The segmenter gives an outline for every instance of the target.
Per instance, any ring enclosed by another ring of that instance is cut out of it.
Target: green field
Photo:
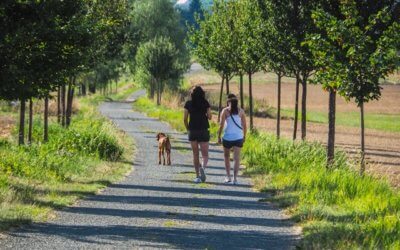
[[[381,114],[365,113],[365,127],[369,129],[374,129],[382,131],[393,132],[400,132],[400,114]],[[336,124],[340,126],[360,127],[360,112],[338,112],[336,115]],[[328,123],[328,114],[325,112],[311,111],[307,111],[307,121],[318,123]],[[283,110],[282,115],[293,118],[294,116],[294,110]],[[299,117],[301,117],[301,112],[299,112]]]

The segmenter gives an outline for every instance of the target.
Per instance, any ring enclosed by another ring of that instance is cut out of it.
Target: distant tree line
[[[336,94],[338,94],[348,100],[355,101],[360,108],[361,130],[361,172],[364,173],[364,156],[365,152],[364,133],[364,103],[378,99],[382,93],[379,81],[395,70],[399,63],[400,35],[400,2],[395,0],[371,1],[357,1],[321,0],[315,1],[293,0],[253,0],[231,1],[215,0],[211,11],[204,14],[204,20],[198,19],[199,28],[193,25],[190,29],[190,43],[193,48],[193,52],[204,67],[218,72],[221,77],[220,108],[224,86],[229,94],[229,80],[236,75],[240,76],[240,98],[242,107],[244,107],[243,90],[243,76],[247,74],[249,85],[249,100],[248,107],[250,115],[250,128],[254,130],[253,113],[252,74],[261,71],[274,72],[277,76],[277,136],[280,137],[281,81],[283,76],[296,78],[296,91],[294,103],[295,114],[294,118],[293,141],[297,138],[298,111],[301,104],[301,138],[306,140],[307,126],[307,87],[308,83],[321,84],[324,90],[329,92],[329,125],[327,159],[327,167],[334,166],[335,118]]]
[[[117,68],[120,60],[122,48],[126,40],[125,33],[127,13],[129,3],[125,0],[113,0],[97,1],[85,0],[63,1],[50,0],[46,1],[21,1],[5,0],[0,2],[0,55],[1,59],[0,66],[0,100],[20,100],[19,144],[24,144],[25,136],[25,115],[26,103],[29,102],[29,125],[28,142],[32,141],[32,103],[34,98],[44,99],[44,130],[43,137],[44,141],[48,141],[48,121],[49,99],[57,92],[58,121],[67,128],[71,121],[72,107],[76,86],[91,72],[98,72],[99,66],[114,63],[112,67]],[[91,90],[95,92],[95,86]],[[96,84],[96,80],[91,84]]]
[[[161,102],[161,94],[165,86],[176,87],[182,74],[188,68],[189,58],[184,42],[185,32],[179,22],[179,15],[169,0],[140,1],[134,0],[72,0],[60,1],[56,0],[24,1],[5,0],[0,2],[0,99],[9,101],[16,100],[20,101],[19,145],[26,143],[25,122],[26,104],[29,103],[28,132],[28,142],[32,143],[33,100],[44,99],[44,122],[43,141],[48,141],[49,100],[55,98],[57,102],[57,120],[63,127],[68,127],[71,122],[73,101],[76,93],[83,95],[99,91],[106,95],[118,81],[121,74],[127,71],[134,73],[137,80],[149,90],[150,97],[156,95]]]

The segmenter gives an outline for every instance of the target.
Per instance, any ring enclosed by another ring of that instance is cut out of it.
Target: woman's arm
[[[221,114],[220,122],[218,132],[218,143],[221,143],[221,134],[224,127],[225,122],[226,118],[226,109],[223,109],[222,113]]]
[[[207,117],[210,121],[212,118],[211,108],[208,108],[207,111]]]
[[[241,116],[240,114],[241,119],[241,123],[243,130],[244,142],[246,138],[247,131],[246,116],[244,110],[241,110]]]
[[[189,119],[189,111],[186,109],[184,109],[184,123],[186,130],[189,130],[189,121],[188,123]]]

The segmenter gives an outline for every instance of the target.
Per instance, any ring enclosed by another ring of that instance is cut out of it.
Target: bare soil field
[[[380,101],[371,101],[365,105],[365,112],[368,113],[395,114],[400,114],[400,85],[383,85],[382,94]],[[322,89],[320,85],[313,85],[309,84],[307,91],[307,109],[314,111],[319,111],[328,112],[328,93]],[[277,84],[257,84],[253,86],[253,97],[266,102],[271,106],[276,106],[277,100]],[[286,82],[282,83],[282,108],[287,109],[294,109],[295,91],[295,84]],[[337,96],[337,112],[359,112],[359,109],[354,102],[347,102],[343,97]],[[219,91],[220,87],[220,84],[209,84],[204,85],[205,89],[211,91]],[[239,93],[238,84],[235,80],[230,83],[230,91],[234,93]],[[248,94],[248,85],[246,82],[244,85],[245,94]]]

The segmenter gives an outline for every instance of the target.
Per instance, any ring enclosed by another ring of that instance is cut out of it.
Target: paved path
[[[235,186],[222,184],[224,175],[221,146],[210,146],[210,165],[207,171],[207,184],[192,184],[193,170],[186,136],[171,129],[168,125],[157,120],[132,111],[130,103],[106,103],[101,106],[101,112],[112,119],[117,125],[135,139],[138,147],[133,172],[122,182],[112,185],[99,195],[89,197],[76,205],[57,212],[57,219],[44,223],[34,224],[9,233],[8,237],[0,242],[0,249],[70,249],[85,248],[108,249],[163,248],[196,249],[287,249],[294,248],[298,236],[295,229],[284,218],[281,211],[258,201],[266,195],[252,192],[249,179],[239,178],[241,185]],[[168,132],[173,139],[172,166],[157,166],[156,161],[157,150],[155,135],[158,131]],[[140,91],[133,94],[132,99],[144,93]]]

